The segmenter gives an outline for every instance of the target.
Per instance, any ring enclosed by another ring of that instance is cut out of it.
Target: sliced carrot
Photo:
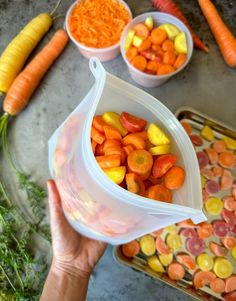
[[[99,144],[102,144],[104,142],[105,138],[104,134],[103,134],[96,129],[97,128],[92,127],[91,130],[91,138],[96,142]]]
[[[157,237],[156,240],[156,249],[160,254],[164,254],[166,255],[171,253],[171,250],[170,249],[166,244],[161,237]]]
[[[210,241],[209,244],[209,248],[213,254],[214,254],[219,257],[225,257],[227,255],[228,251],[226,248],[212,241]]]
[[[162,45],[162,49],[165,51],[175,51],[174,42],[171,40],[168,39],[164,41]]]
[[[143,23],[139,23],[133,27],[133,30],[135,30],[136,35],[141,37],[145,39],[148,38],[149,34],[149,30],[147,26]]]
[[[104,152],[107,148],[116,147],[121,147],[122,145],[121,146],[121,141],[113,139],[106,139],[104,143]]]
[[[154,28],[151,33],[151,40],[153,44],[161,45],[167,38],[167,33],[163,30],[158,28]]]
[[[213,232],[213,228],[211,224],[207,222],[204,222],[198,225],[201,227],[197,228],[197,232],[199,237],[205,239],[211,236]]]
[[[236,291],[236,275],[234,275],[226,279],[225,286],[225,291],[226,293],[233,292],[235,289]]]
[[[123,143],[126,147],[126,145],[131,145],[136,149],[145,149],[146,145],[145,141],[140,136],[135,133],[130,134],[126,135],[123,139]]]
[[[192,127],[189,123],[185,121],[181,121],[181,124],[184,128],[187,134],[190,135],[192,131]]]
[[[170,168],[164,176],[164,184],[167,188],[172,190],[173,189],[177,189],[181,187],[183,185],[185,177],[185,173],[184,169],[178,166],[174,166]]]
[[[223,197],[224,207],[225,208],[230,211],[235,211],[236,209],[236,201],[233,195],[227,195]]]
[[[236,238],[232,236],[227,236],[225,237],[221,240],[224,246],[225,247],[229,250],[233,249],[236,245]]]
[[[186,219],[188,220],[185,220],[181,222],[178,223],[178,226],[182,228],[198,228],[199,226],[193,223],[191,219]]]
[[[215,274],[211,272],[207,271],[198,271],[194,274],[193,281],[194,285],[196,289],[199,289],[205,286],[210,284],[212,280],[216,278]]]
[[[148,179],[153,185],[157,184],[161,184],[162,180],[161,178],[156,178],[152,175],[151,174],[148,178]]]
[[[145,57],[141,55],[137,55],[131,62],[132,65],[136,68],[141,71],[144,71],[145,70],[147,65],[147,61]]]
[[[141,178],[143,180],[147,179],[150,174],[153,163],[153,159],[151,154],[147,151],[143,149],[139,149],[135,150],[128,155],[127,161],[128,169],[130,172],[137,173]]]
[[[164,186],[160,184],[156,184],[148,188],[146,195],[146,197],[151,199],[165,202],[170,203],[172,199],[172,195],[170,190]]]
[[[159,67],[159,66],[158,62],[154,61],[148,61],[147,66],[146,65],[147,70],[155,72],[153,73],[155,74],[156,73]]]
[[[220,140],[217,141],[216,141],[212,144],[212,148],[218,153],[224,152],[226,149],[226,145],[224,141]]]
[[[147,131],[143,131],[135,133],[136,135],[144,140],[148,140],[148,136]]]
[[[95,155],[96,151],[97,142],[92,139],[91,143],[93,152]]]
[[[179,280],[183,279],[185,274],[185,270],[184,270],[183,266],[176,262],[174,262],[170,264],[167,270],[168,275],[170,279],[175,280]]]
[[[223,169],[219,166],[214,166],[212,169],[212,171],[215,177],[221,176],[223,172]]]
[[[127,190],[136,194],[143,196],[145,195],[145,187],[143,182],[141,178],[138,174],[132,173],[127,173],[125,178],[126,180]]]
[[[101,115],[98,115],[94,116],[92,124],[92,126],[98,130],[99,131],[103,133],[104,133],[104,131],[103,127],[107,125],[105,121],[103,119]]]
[[[151,48],[151,42],[149,38],[147,38],[147,40],[146,38],[138,48],[138,50],[139,52],[147,50],[150,48]]]
[[[105,142],[101,143],[103,144],[97,144],[96,149],[95,155],[98,156],[103,156],[105,154],[104,149]]]
[[[127,59],[127,60],[131,62],[138,54],[138,49],[135,47],[130,47],[127,51],[125,55]]]
[[[106,148],[105,151],[105,155],[120,155],[121,157],[121,165],[124,165],[126,160],[126,155],[124,150],[122,149],[124,148],[118,147],[108,147],[110,148]]]
[[[104,129],[104,131],[106,139],[108,139],[121,140],[122,138],[122,137],[119,131],[113,127],[111,126],[107,125],[103,127]]]
[[[169,65],[173,66],[175,62],[176,58],[176,55],[174,50],[169,50],[165,52],[164,51],[163,59],[163,63]]]
[[[96,156],[96,160],[100,167],[103,168],[119,167],[121,163],[121,156],[119,155],[108,155],[106,156]]]
[[[218,159],[220,166],[222,166],[224,168],[232,168],[234,166],[235,162],[235,156],[232,152],[226,151],[219,153],[219,159]]]
[[[158,45],[152,44],[152,48],[151,46],[152,50],[153,50],[162,57],[164,54],[164,52],[161,46],[162,45]]]
[[[175,69],[179,69],[183,64],[184,66],[185,61],[186,63],[187,55],[185,54],[179,54],[176,59],[173,66]]]
[[[218,160],[218,153],[212,148],[209,148],[205,149],[206,152],[210,162],[212,165],[215,164],[217,164]]]
[[[225,282],[224,280],[219,278],[217,278],[213,279],[210,283],[210,287],[213,292],[218,293],[223,293],[225,290]]]
[[[196,264],[194,259],[189,255],[184,253],[178,253],[176,256],[177,261],[181,264],[185,266],[187,269],[194,270],[196,268]]]
[[[162,64],[158,69],[157,74],[160,75],[164,75],[174,72],[175,70],[173,66],[165,64]]]
[[[126,257],[131,258],[135,256],[139,253],[140,249],[140,245],[139,244],[135,239],[134,241],[132,241],[128,243],[122,245],[121,248],[122,252]]]
[[[231,188],[231,187],[233,183],[233,178],[232,173],[228,170],[224,169],[226,170],[223,170],[222,176],[220,180],[220,186],[223,191],[223,189],[227,189]]]
[[[127,157],[133,150],[134,150],[136,149],[132,146],[134,145],[129,144],[123,147],[123,148],[126,154]]]

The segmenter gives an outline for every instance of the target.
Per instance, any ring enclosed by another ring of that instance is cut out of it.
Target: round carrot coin
[[[156,184],[148,188],[146,195],[146,197],[151,199],[161,201],[170,203],[172,199],[172,195],[170,190],[164,186],[160,184]]]
[[[139,253],[140,249],[140,247],[138,242],[134,240],[135,241],[132,241],[128,243],[121,246],[121,249],[123,253],[126,257],[131,258],[135,256]]]
[[[151,33],[151,36],[150,37],[153,44],[161,45],[167,38],[167,33],[163,30],[158,28],[154,28]]]
[[[169,189],[174,190],[172,189],[177,189],[181,187],[183,185],[185,177],[185,173],[184,169],[178,166],[173,166],[164,176],[164,185]]]
[[[170,279],[175,280],[180,280],[184,278],[185,272],[185,271],[182,265],[176,262],[174,262],[170,264],[167,270],[168,275]]]
[[[219,165],[223,167],[224,168],[232,168],[234,166],[235,162],[235,156],[232,152],[226,151],[222,152],[219,155],[218,162],[219,160]]]

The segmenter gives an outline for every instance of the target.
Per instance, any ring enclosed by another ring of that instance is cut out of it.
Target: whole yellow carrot
[[[55,8],[51,13],[44,13],[40,14],[29,22],[20,32],[10,43],[3,52],[0,58],[0,94],[3,94],[7,92],[15,78],[21,70],[27,59],[32,51],[36,46],[52,25],[53,19],[53,13],[55,12]],[[56,8],[57,8],[61,0],[56,4]]]

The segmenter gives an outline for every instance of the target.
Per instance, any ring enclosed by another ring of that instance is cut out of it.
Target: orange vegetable
[[[145,57],[141,55],[137,55],[131,62],[132,65],[136,68],[141,71],[144,71],[145,70],[147,65],[147,61]]]
[[[219,257],[225,257],[227,255],[228,251],[226,248],[212,241],[210,241],[209,244],[209,248],[213,254]]]
[[[225,286],[225,292],[228,293],[233,291],[236,290],[236,275],[233,275],[226,279]]]
[[[168,65],[172,65],[173,66],[176,60],[176,56],[175,51],[171,50],[169,50],[165,52],[163,58],[163,63]]]
[[[121,34],[125,26],[130,20],[131,18],[128,11],[122,4],[117,1],[109,0],[105,1],[101,0],[88,0],[84,1],[78,1],[69,19],[69,28],[72,35],[77,41],[89,47],[98,48],[103,48],[111,46],[119,42]]]
[[[174,72],[175,70],[173,66],[165,64],[161,65],[158,69],[157,74],[160,75],[164,75]]]
[[[97,115],[95,116],[94,116],[92,124],[92,126],[98,130],[99,131],[103,133],[104,133],[104,129],[103,127],[108,125],[106,123],[103,119],[101,115]]]
[[[206,18],[210,28],[214,36],[222,54],[226,63],[231,67],[236,67],[236,44],[234,35],[232,34],[218,13],[215,6],[214,5],[210,0],[198,0],[198,2],[204,15]]]
[[[183,185],[185,177],[185,173],[184,169],[178,166],[173,166],[164,176],[164,185],[169,189],[177,189],[181,187]]]
[[[174,42],[171,40],[168,39],[164,41],[162,45],[162,49],[165,51],[175,51]]]
[[[188,220],[185,220],[181,222],[178,223],[178,226],[182,228],[198,228],[199,226],[193,223],[191,219],[186,219]]]
[[[4,112],[12,116],[19,114],[27,105],[33,93],[39,84],[41,80],[53,63],[61,53],[66,45],[69,39],[67,33],[62,29],[57,31],[49,42],[32,60],[25,68],[16,78],[9,89],[3,102],[3,108]]]
[[[121,147],[121,141],[113,139],[106,139],[104,143],[104,151],[109,148],[116,147]]]
[[[137,136],[144,140],[148,140],[148,136],[147,131],[141,131],[143,132],[139,132],[135,133]]]
[[[118,147],[109,147],[111,148],[106,148],[105,151],[105,156],[110,155],[120,155],[121,159],[121,165],[124,165],[126,160],[126,155],[124,150],[122,149],[124,148]]]
[[[179,69],[182,65],[184,65],[185,62],[187,58],[187,55],[185,54],[179,54],[176,59],[173,65],[173,66],[175,69]]]
[[[223,189],[227,189],[231,188],[231,187],[233,183],[233,177],[230,171],[225,169],[222,174],[220,181],[220,186],[223,191]]]
[[[96,160],[100,167],[103,168],[119,167],[121,163],[121,156],[119,155],[106,155],[104,156],[96,156]]]
[[[229,250],[233,249],[236,245],[236,238],[232,236],[227,236],[223,238],[222,241],[222,242],[224,246],[225,247]]]
[[[210,283],[210,287],[213,292],[218,293],[223,293],[225,290],[225,281],[222,279],[218,278],[214,278]]]
[[[199,225],[201,227],[197,228],[197,232],[199,237],[205,239],[211,236],[213,232],[213,228],[211,224],[206,222],[204,222]]]
[[[138,48],[138,51],[142,52],[141,51],[149,50],[147,49],[151,48],[151,42],[149,38],[147,38],[147,40],[146,38]]]
[[[133,30],[135,30],[135,33],[136,35],[145,39],[148,38],[149,34],[149,30],[147,26],[143,23],[138,23],[138,24],[134,26]]]
[[[172,195],[170,190],[164,186],[160,184],[155,184],[157,185],[150,186],[147,191],[146,196],[148,198],[155,200],[166,202],[170,203],[172,199]]]
[[[154,73],[154,75],[157,71],[160,65],[159,62],[153,61],[148,61],[147,66],[146,65],[147,70],[153,71]]]
[[[137,133],[134,133],[126,135],[123,139],[123,143],[126,147],[126,145],[131,145],[136,149],[145,149],[146,145],[144,139],[143,139],[136,134]]]
[[[158,28],[154,28],[151,32],[151,33],[150,37],[153,44],[161,45],[167,38],[167,33],[163,30]]]
[[[102,127],[104,128],[104,131],[106,139],[108,139],[121,140],[122,138],[122,137],[119,131],[113,127],[111,126],[105,125],[107,126]]]
[[[130,144],[127,145],[123,147],[123,148],[126,154],[127,157],[134,149],[135,151],[135,148]]]
[[[97,156],[101,156],[105,154],[104,150],[104,146],[105,142],[101,143],[103,144],[97,144],[96,148],[96,152],[95,155]]]
[[[170,249],[166,244],[161,237],[157,237],[156,240],[156,250],[161,254],[162,254],[166,255],[171,253],[171,250]]]
[[[127,190],[136,194],[143,196],[145,195],[145,187],[143,182],[141,178],[138,174],[132,173],[127,173],[126,176],[126,180]]]
[[[197,271],[194,275],[193,282],[196,289],[198,289],[210,284],[212,280],[216,278],[215,274],[211,272],[207,271]]]
[[[224,168],[229,168],[233,167],[233,166],[235,163],[235,156],[232,152],[226,151],[219,153],[219,157],[218,159],[220,166],[222,166]]]
[[[131,258],[135,256],[139,253],[140,249],[139,243],[138,242],[134,240],[135,241],[132,241],[128,243],[122,245],[121,248],[121,249],[123,253],[126,257]]]
[[[128,169],[130,172],[137,173],[141,178],[143,180],[147,179],[150,174],[153,163],[153,159],[151,154],[147,151],[143,149],[139,149],[135,150],[128,155],[127,161]]]
[[[179,8],[175,3],[173,0],[152,0],[152,2],[155,8],[159,11],[171,14],[179,19],[187,26],[190,31],[194,42],[194,46],[206,52],[208,52],[208,48],[199,38],[193,30],[189,24],[187,20]]]
[[[128,61],[132,61],[138,54],[138,49],[135,47],[131,47],[127,50],[126,54],[125,54]]]
[[[152,47],[152,51],[153,50],[159,55],[162,57],[164,54],[164,52],[161,46],[162,45],[158,45],[152,44],[151,49]]]
[[[181,124],[184,128],[187,134],[190,135],[192,131],[192,127],[189,123],[185,121],[181,121]]]
[[[91,130],[91,138],[96,142],[99,144],[102,144],[104,142],[105,138],[104,134],[103,134],[96,129],[97,128],[92,127]]]
[[[194,270],[196,268],[196,264],[195,261],[190,255],[182,253],[180,253],[176,255],[176,258],[179,263],[183,265],[187,268],[191,270]]]
[[[95,155],[96,150],[97,142],[92,139],[91,143],[93,152]]]
[[[206,151],[206,152],[210,162],[212,165],[217,164],[218,160],[218,153],[212,148],[208,148],[204,150]]]
[[[226,145],[224,141],[220,140],[219,140],[215,142],[214,142],[212,146],[213,149],[218,153],[224,152],[226,149]]]
[[[170,264],[167,270],[168,275],[170,279],[175,280],[179,280],[183,279],[184,275],[185,275],[185,271],[183,267],[183,266],[176,262],[174,262]]]
[[[221,176],[223,172],[223,169],[222,168],[218,166],[214,166],[212,169],[212,171],[215,177]]]

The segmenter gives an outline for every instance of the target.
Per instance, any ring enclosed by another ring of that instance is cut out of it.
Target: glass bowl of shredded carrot
[[[72,4],[67,13],[66,18],[66,29],[70,38],[78,48],[82,55],[88,58],[94,56],[98,57],[101,61],[106,61],[111,60],[117,56],[120,52],[120,38],[123,30],[127,24],[132,18],[132,14],[130,9],[126,3],[122,0],[79,0]]]
[[[155,87],[159,86],[183,70],[188,64],[192,56],[193,50],[193,41],[189,30],[184,23],[175,17],[169,14],[157,12],[149,12],[140,15],[131,20],[126,26],[121,35],[120,47],[122,56],[127,66],[132,79],[140,85],[146,87]]]

